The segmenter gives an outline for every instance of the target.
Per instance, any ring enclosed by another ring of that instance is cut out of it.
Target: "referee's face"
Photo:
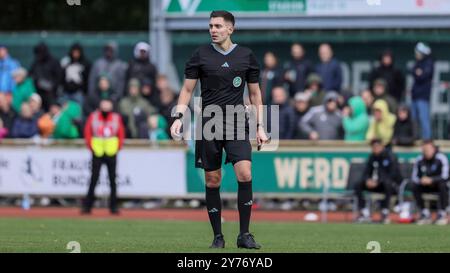
[[[210,19],[209,27],[209,31],[211,36],[212,42],[216,44],[221,44],[227,40],[230,37],[234,30],[232,25],[230,22],[226,22],[222,17],[214,17]]]

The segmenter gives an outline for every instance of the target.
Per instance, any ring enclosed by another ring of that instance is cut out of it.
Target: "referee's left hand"
[[[265,144],[269,142],[269,139],[263,127],[262,126],[257,129],[257,133],[256,138],[257,136],[257,141],[258,145],[260,145]]]

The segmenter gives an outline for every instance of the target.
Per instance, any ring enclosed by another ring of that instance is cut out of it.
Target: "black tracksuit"
[[[361,181],[355,187],[355,193],[358,199],[358,208],[361,209],[365,207],[365,201],[363,197],[363,191],[379,192],[385,194],[385,199],[383,200],[381,205],[382,209],[388,208],[390,199],[396,189],[396,185],[401,182],[402,179],[397,159],[389,150],[385,150],[379,155],[371,154],[368,159]],[[378,182],[378,186],[373,189],[368,189],[366,185],[367,180],[370,178]]]
[[[438,192],[439,196],[439,202],[438,204],[441,210],[445,210],[448,205],[448,190],[447,183],[449,179],[449,165],[447,156],[443,153],[437,152],[432,159],[426,160],[422,155],[417,158],[413,168],[412,179],[412,189],[419,209],[424,209],[424,201],[422,197],[422,193]],[[421,184],[420,181],[424,177],[430,177],[432,180],[432,184],[426,186]]]

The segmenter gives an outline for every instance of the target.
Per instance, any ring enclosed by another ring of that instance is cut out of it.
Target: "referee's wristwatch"
[[[174,117],[174,120],[179,120],[177,119],[181,120],[183,117],[183,113],[179,112],[178,112],[176,113],[175,113],[173,117]]]

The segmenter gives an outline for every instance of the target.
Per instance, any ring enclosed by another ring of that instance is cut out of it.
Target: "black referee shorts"
[[[245,160],[251,161],[252,146],[249,140],[196,140],[195,155],[195,168],[202,168],[206,171],[212,171],[220,169],[222,164],[223,149],[226,153],[226,157],[225,164],[232,162],[233,165],[240,161]]]

